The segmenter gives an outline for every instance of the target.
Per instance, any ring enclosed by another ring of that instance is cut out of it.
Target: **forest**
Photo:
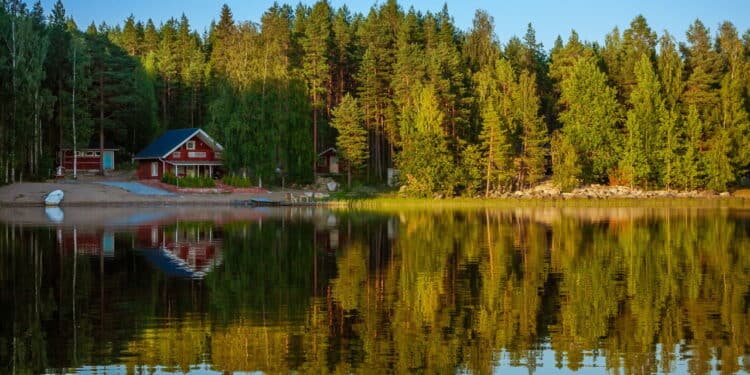
[[[581,40],[575,31],[567,31],[548,49],[537,41],[531,23],[521,37],[498,40],[492,15],[478,9],[469,30],[458,30],[446,6],[436,13],[403,8],[394,0],[373,6],[367,14],[351,13],[345,6],[335,9],[325,0],[295,6],[274,4],[257,20],[237,20],[226,4],[205,34],[196,33],[185,15],[159,24],[129,17],[120,25],[92,24],[80,29],[58,1],[48,15],[39,2],[30,7],[20,0],[2,0],[0,19],[0,184],[47,178],[56,164],[59,148],[110,141],[119,146],[118,163],[124,163],[165,129],[201,127],[225,147],[224,160],[229,172],[274,181],[281,169],[293,183],[311,182],[318,152],[336,146],[358,184],[383,185],[389,168],[398,169],[403,192],[416,196],[485,196],[522,189],[550,180],[565,191],[582,184],[602,183],[651,189],[710,190],[720,191],[750,185],[750,126],[748,96],[750,85],[750,31],[741,32],[729,21],[712,30],[697,19],[689,26],[683,42],[669,32],[652,30],[644,16],[636,16],[624,31],[614,27],[601,43]]]

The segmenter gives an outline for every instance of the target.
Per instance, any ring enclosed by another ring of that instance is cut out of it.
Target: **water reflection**
[[[748,316],[750,277],[750,211],[714,209],[547,209],[377,213],[312,209],[120,209],[92,216],[68,209],[57,223],[44,212],[14,212],[15,221],[4,218],[0,232],[0,303],[7,308],[0,311],[0,372],[33,373],[48,371],[183,372],[199,369],[218,371],[404,373],[489,373],[516,366],[533,371],[590,369],[613,372],[737,373],[750,370],[750,320]]]

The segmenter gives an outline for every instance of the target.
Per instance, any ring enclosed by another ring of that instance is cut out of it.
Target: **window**
[[[181,156],[181,152],[179,151],[177,151],[173,153],[173,157],[176,158],[180,158]]]
[[[215,152],[214,155],[215,159],[222,159],[222,152]]]
[[[75,151],[75,157],[81,157],[83,156],[83,152],[81,151]]]
[[[152,162],[151,165],[151,176],[154,177],[158,177],[159,175],[159,163],[157,162]]]
[[[186,149],[189,150],[194,150],[195,148],[195,141],[188,141],[186,144]]]
[[[206,152],[200,152],[190,151],[192,152],[188,152],[188,157],[191,158],[205,158],[206,156]]]
[[[92,151],[87,151],[85,155],[87,157],[94,157],[95,155],[96,154]]]

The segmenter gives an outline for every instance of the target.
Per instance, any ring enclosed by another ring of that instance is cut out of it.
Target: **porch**
[[[166,161],[166,171],[180,177],[208,177],[212,178],[217,177],[223,172],[222,167],[222,163],[219,161]]]

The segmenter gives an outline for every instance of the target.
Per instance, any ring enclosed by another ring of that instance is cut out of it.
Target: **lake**
[[[312,208],[69,208],[3,208],[0,221],[0,373],[222,373],[245,372],[282,373],[549,373],[740,373],[750,371],[750,210],[721,208],[559,208],[373,211]]]

